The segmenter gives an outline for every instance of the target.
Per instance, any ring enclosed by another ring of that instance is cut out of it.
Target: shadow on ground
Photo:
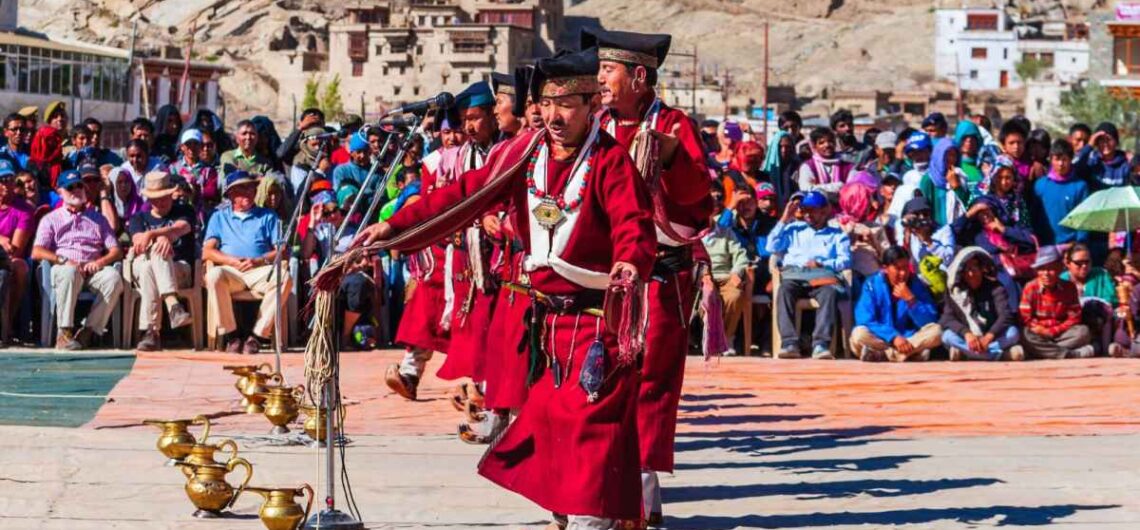
[[[893,455],[889,456],[847,459],[791,460],[771,462],[716,462],[694,463],[678,463],[675,467],[677,471],[709,469],[739,469],[762,468],[784,471],[789,471],[795,474],[827,473],[842,472],[871,472],[897,469],[903,465],[913,460],[930,458],[930,455]]]
[[[736,517],[698,516],[683,518],[667,517],[666,522],[668,527],[695,530],[738,528],[796,528],[852,525],[883,525],[928,524],[943,521],[953,521],[965,524],[976,524],[996,520],[996,526],[1032,526],[1047,525],[1081,511],[1112,509],[1120,505],[1069,505],[1022,506],[1001,506],[962,508],[896,510],[877,512],[854,512],[777,515],[751,515]]]
[[[868,480],[783,484],[767,484],[692,486],[668,488],[663,489],[663,500],[667,503],[675,503],[717,500],[741,500],[754,497],[773,496],[793,496],[800,500],[851,498],[863,495],[879,498],[884,498],[928,494],[950,489],[969,488],[1004,483],[996,478],[967,478],[962,479],[914,480],[898,479]]]

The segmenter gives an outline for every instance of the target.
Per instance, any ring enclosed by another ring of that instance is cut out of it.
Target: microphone
[[[375,125],[386,131],[390,131],[398,129],[403,130],[409,129],[416,124],[418,120],[415,115],[403,114],[392,114],[382,119]]]
[[[339,137],[339,132],[327,132],[321,134],[315,135],[305,136],[301,139],[306,141],[315,139],[320,140],[327,140],[333,138]]]
[[[410,114],[423,115],[430,111],[451,106],[454,102],[454,96],[447,92],[443,92],[431,98],[409,104],[393,109],[386,114],[388,116],[399,114]]]

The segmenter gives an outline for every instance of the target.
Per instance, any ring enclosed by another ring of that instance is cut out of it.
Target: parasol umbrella
[[[1100,232],[1124,232],[1130,235],[1125,239],[1129,254],[1131,254],[1131,231],[1140,226],[1140,187],[1131,186],[1127,187],[1115,187],[1099,191],[1086,198],[1061,221],[1060,225],[1076,230]]]

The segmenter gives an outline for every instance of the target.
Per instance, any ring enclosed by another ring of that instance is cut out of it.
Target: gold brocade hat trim
[[[597,51],[599,60],[608,61],[614,61],[626,63],[630,63],[644,66],[648,68],[658,68],[658,60],[656,56],[618,48],[601,48]]]
[[[560,77],[547,79],[543,82],[541,97],[558,97],[581,94],[594,94],[599,92],[599,85],[596,76],[592,75],[581,75],[583,76]]]

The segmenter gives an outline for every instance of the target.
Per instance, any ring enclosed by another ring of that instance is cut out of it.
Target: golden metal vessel
[[[158,427],[162,431],[156,443],[157,448],[168,460],[166,465],[171,466],[185,458],[189,453],[188,445],[192,445],[200,441],[204,443],[208,439],[210,428],[209,419],[202,414],[192,419],[161,420],[155,419],[148,419],[143,421],[144,424]],[[189,425],[203,425],[203,430],[200,439],[196,439],[194,435],[189,432]]]
[[[299,412],[299,406],[304,390],[302,384],[293,387],[283,386],[269,387],[266,391],[259,394],[263,400],[263,413],[274,426],[270,434],[284,434],[289,432],[287,424],[297,419]]]
[[[259,517],[265,527],[269,530],[295,530],[308,519],[314,499],[314,492],[307,483],[298,488],[271,488],[247,487],[244,491],[258,494],[262,496],[264,501],[259,511]],[[302,510],[300,504],[294,501],[295,498],[306,494],[307,491],[308,499],[306,507]]]
[[[193,515],[199,518],[209,518],[220,517],[221,511],[232,505],[245,489],[252,476],[252,465],[243,458],[233,458],[226,465],[218,464],[196,464],[185,462],[177,464],[182,470],[187,479],[185,490],[188,497],[197,510]],[[234,470],[237,466],[245,467],[247,474],[241,485],[236,489],[225,480],[226,475]]]

